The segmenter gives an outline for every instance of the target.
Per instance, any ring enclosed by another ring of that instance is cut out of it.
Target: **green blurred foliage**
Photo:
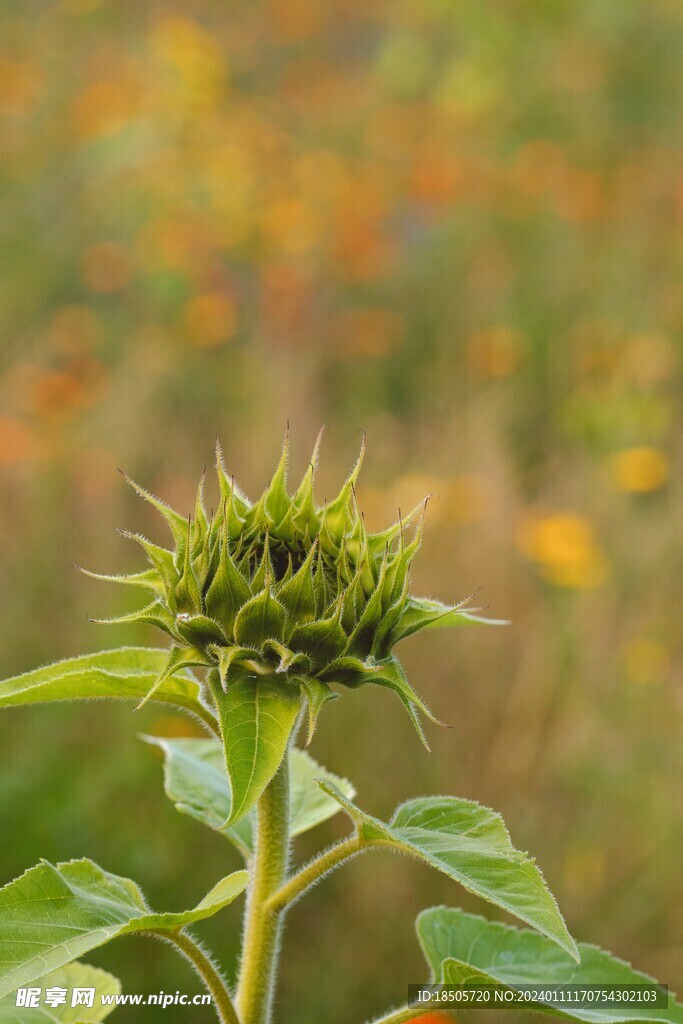
[[[146,3],[106,0],[6,1],[0,14],[0,436],[3,675],[61,656],[124,642],[158,642],[143,630],[96,631],[85,615],[123,612],[126,598],[77,575],[70,563],[119,572],[140,565],[137,553],[113,531],[126,526],[160,537],[158,525],[115,473],[117,464],[187,512],[216,431],[247,493],[263,488],[289,417],[299,471],[321,421],[330,424],[317,494],[331,494],[353,460],[361,427],[370,437],[360,501],[375,526],[434,491],[415,590],[451,601],[477,590],[477,603],[513,621],[510,629],[460,631],[405,643],[409,674],[452,731],[431,733],[433,756],[425,755],[388,695],[360,692],[323,716],[313,754],[358,785],[361,804],[379,815],[416,792],[455,792],[501,809],[516,841],[537,856],[577,938],[598,941],[680,989],[683,928],[681,768],[680,509],[681,135],[683,12],[677,0],[377,0]],[[0,721],[2,878],[9,879],[39,859],[89,855],[114,872],[136,876],[156,905],[182,908],[234,865],[224,842],[174,812],[161,795],[161,765],[135,734],[184,728],[155,709],[71,707],[8,713]],[[460,898],[452,886],[408,863],[371,858],[326,881],[290,917],[282,976],[283,1019],[345,1024],[399,1000],[424,971],[410,929],[418,908]],[[161,945],[126,939],[95,958],[121,974],[125,991],[193,988],[190,973]],[[219,945],[231,970],[240,930],[237,907],[200,929]],[[302,966],[310,954],[325,966],[312,990]]]

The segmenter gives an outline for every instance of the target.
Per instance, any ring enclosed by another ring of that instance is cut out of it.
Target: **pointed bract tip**
[[[311,457],[311,465],[314,472],[316,471],[318,463],[323,437],[327,427],[327,424],[323,423],[318,432]]]
[[[358,478],[364,459],[366,450],[367,438],[367,433],[363,429],[361,432],[361,443],[358,457],[350,478],[354,483]]]

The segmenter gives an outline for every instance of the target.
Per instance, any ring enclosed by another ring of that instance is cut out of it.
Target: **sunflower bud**
[[[364,441],[356,464],[335,500],[318,507],[313,490],[320,435],[307,471],[293,495],[287,487],[288,436],[271,483],[257,501],[250,502],[225,469],[222,451],[217,443],[216,462],[220,499],[217,514],[207,514],[201,480],[193,514],[187,519],[129,479],[135,491],[162,514],[173,536],[173,549],[159,547],[138,534],[126,534],[143,546],[151,567],[129,576],[96,576],[140,587],[152,593],[152,602],[136,613],[104,622],[148,622],[164,630],[172,640],[167,663],[146,700],[168,676],[191,665],[211,669],[227,693],[234,678],[281,680],[288,693],[297,686],[309,712],[309,742],[321,707],[338,693],[332,687],[355,688],[370,681],[391,689],[398,695],[426,746],[418,712],[436,721],[407,679],[393,651],[399,640],[426,627],[477,619],[461,605],[451,606],[409,595],[410,566],[420,546],[426,502],[382,532],[369,534],[357,504],[355,486],[363,462]]]

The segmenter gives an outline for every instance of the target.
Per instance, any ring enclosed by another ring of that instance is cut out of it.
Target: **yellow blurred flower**
[[[203,28],[198,22],[183,16],[170,15],[157,22],[152,31],[151,40],[153,48],[158,56],[174,68],[191,99],[204,103],[210,103],[215,100],[226,73],[226,64],[222,50],[214,36]]]
[[[669,654],[665,647],[653,639],[641,637],[630,641],[625,647],[623,653],[624,666],[629,679],[633,682],[640,685],[649,685],[661,680],[666,670],[669,660]]]
[[[431,528],[441,524],[456,525],[481,520],[486,506],[485,480],[473,474],[459,474],[452,478],[414,471],[404,474],[390,488],[364,487],[359,491],[359,504],[368,523],[373,529],[392,517],[397,518],[399,507],[404,516],[428,499],[427,517]]]
[[[566,511],[560,511],[553,514],[537,517],[530,517],[521,524],[518,534],[518,544],[522,552],[536,564],[542,576],[550,582],[558,586],[583,589],[595,588],[603,584],[608,576],[608,565],[604,554],[597,543],[592,525],[587,518],[578,513]]]
[[[501,96],[501,90],[497,72],[491,67],[486,67],[472,60],[457,59],[447,66],[435,93],[436,105],[448,114],[467,121],[474,120],[491,113],[499,103]]]
[[[622,450],[614,455],[610,462],[611,475],[618,489],[628,493],[648,493],[660,489],[669,477],[669,466],[667,458],[661,450],[647,446],[637,446]]]
[[[446,481],[442,478],[429,474],[417,472],[412,472],[400,476],[387,494],[387,512],[396,516],[399,506],[403,516],[429,497],[429,523],[433,526],[442,520],[445,510],[443,498],[443,493],[446,488]]]
[[[236,332],[238,324],[238,312],[233,298],[224,291],[217,290],[196,296],[189,301],[186,307],[184,320],[189,342],[198,347],[215,347],[231,340]]]

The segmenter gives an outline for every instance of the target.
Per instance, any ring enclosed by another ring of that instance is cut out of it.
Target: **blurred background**
[[[677,0],[326,0],[170,0],[7,0],[0,14],[0,519],[3,578],[1,598],[2,676],[68,655],[126,642],[164,645],[151,631],[90,626],[86,617],[126,611],[128,596],[78,575],[72,562],[105,572],[139,569],[142,556],[114,528],[139,529],[163,543],[164,529],[119,478],[118,465],[186,513],[219,432],[230,468],[253,497],[270,479],[287,419],[291,420],[294,473],[303,472],[319,424],[328,423],[318,484],[319,500],[334,493],[356,456],[361,428],[369,435],[360,499],[370,525],[379,527],[432,491],[425,545],[414,572],[415,591],[450,601],[468,596],[511,626],[427,634],[405,642],[402,652],[410,677],[451,731],[428,729],[433,755],[424,753],[397,701],[369,686],[324,713],[312,754],[357,784],[361,806],[382,816],[409,795],[441,791],[476,799],[503,812],[516,844],[536,855],[576,937],[602,944],[683,989],[681,582],[681,347],[683,8]],[[192,735],[194,726],[150,706],[134,718],[124,705],[70,706],[5,713],[0,721],[0,873],[3,883],[37,861],[89,855],[111,871],[134,876],[161,910],[188,906],[237,861],[225,841],[175,812],[162,795],[160,762],[136,734]],[[485,907],[416,864],[376,856],[326,880],[290,917],[282,975],[281,1020],[350,1024],[404,999],[406,985],[426,975],[411,928],[418,909],[439,902]],[[120,972],[125,991],[197,990],[189,970],[164,946],[128,938],[88,958]],[[241,914],[235,906],[199,929],[233,971]],[[301,857],[343,832],[337,820],[298,842]],[[188,1018],[169,1008],[168,1024]]]

